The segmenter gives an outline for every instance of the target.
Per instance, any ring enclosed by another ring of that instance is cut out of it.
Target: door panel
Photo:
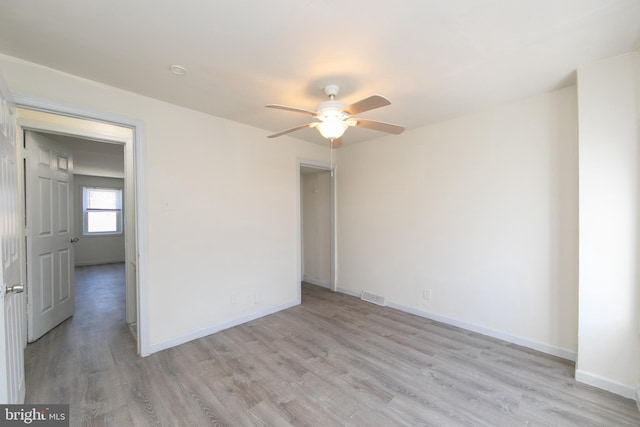
[[[45,134],[25,131],[26,158],[26,187],[28,242],[29,251],[27,257],[29,284],[28,338],[29,342],[36,340],[72,315],[74,311],[74,258],[71,240],[73,236],[72,185],[72,158],[67,149],[55,143]]]
[[[58,233],[69,234],[71,225],[69,215],[70,215],[69,200],[69,196],[71,193],[68,182],[62,182],[60,181],[56,184],[58,185],[57,192],[57,196],[59,201],[58,210]]]
[[[20,274],[22,260],[19,243],[21,238],[19,206],[17,155],[15,143],[15,110],[12,105],[11,97],[0,75],[0,257],[1,261],[0,272],[0,403],[23,403],[25,396],[24,365],[24,349],[26,345],[25,320],[25,307],[24,294],[4,291],[9,287],[20,284]]]
[[[40,298],[40,302],[39,311],[42,316],[53,309],[54,295],[53,296],[54,284],[54,270],[53,266],[54,262],[52,253],[47,253],[39,255],[39,268],[40,276],[39,274],[40,283],[34,284],[36,288],[39,288]]]
[[[48,178],[38,177],[38,188],[39,208],[41,208],[33,213],[38,216],[40,226],[38,232],[39,237],[52,236],[52,230],[53,218],[52,205],[53,201],[52,194],[52,180]]]
[[[60,276],[58,293],[59,299],[59,303],[65,303],[69,300],[72,293],[71,287],[72,281],[73,262],[70,249],[62,249],[58,254]]]

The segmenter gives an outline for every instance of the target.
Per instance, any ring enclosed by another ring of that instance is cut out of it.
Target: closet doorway
[[[301,281],[331,289],[336,291],[335,274],[335,227],[334,178],[329,165],[307,164],[301,163],[299,168],[300,208],[300,261]]]

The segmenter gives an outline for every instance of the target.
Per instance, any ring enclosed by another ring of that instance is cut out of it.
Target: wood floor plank
[[[292,427],[290,416],[268,401],[264,400],[250,408],[249,412],[253,417],[257,424],[276,427]]]
[[[302,304],[292,308],[144,358],[135,356],[136,345],[124,320],[124,267],[118,264],[77,269],[76,314],[26,349],[27,403],[70,403],[72,426],[386,426],[510,426],[529,425],[554,426],[640,426],[640,412],[631,400],[574,381],[572,362],[392,309],[369,304],[352,297],[307,284],[302,285]]]
[[[327,411],[321,406],[304,394],[300,394],[294,398],[279,405],[281,410],[289,415],[291,419],[291,424],[297,426],[306,426],[310,427],[314,426],[333,427],[341,427],[346,424],[338,420],[332,413]]]

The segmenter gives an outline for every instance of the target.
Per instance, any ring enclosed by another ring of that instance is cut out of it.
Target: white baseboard
[[[362,292],[358,292],[343,288],[338,287],[337,289],[337,293],[338,292],[352,296],[359,298],[361,297]]]
[[[576,369],[575,375],[575,379],[579,382],[603,389],[630,399],[635,399],[638,403],[638,392],[634,387],[623,384],[579,369]]]
[[[576,352],[542,343],[503,332],[471,323],[458,320],[444,316],[395,303],[387,300],[387,306],[401,311],[457,327],[487,336],[542,352],[575,362],[577,357]],[[360,293],[348,289],[338,288],[338,292],[343,293],[360,298]]]
[[[305,275],[304,277],[303,275],[303,281],[314,285],[323,287],[329,289],[331,288],[330,284],[327,283],[318,279],[313,278]]]
[[[150,345],[148,355],[198,339],[245,323],[292,307],[300,304],[300,300],[297,300],[292,302],[268,308],[262,311],[239,317],[223,323],[215,325],[199,330],[162,342]]]

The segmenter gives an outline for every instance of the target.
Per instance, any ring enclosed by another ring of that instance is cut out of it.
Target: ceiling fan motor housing
[[[337,118],[342,119],[348,115],[342,110],[346,107],[346,104],[336,101],[327,101],[318,105],[316,110],[317,112],[317,117],[322,120],[329,118]]]

